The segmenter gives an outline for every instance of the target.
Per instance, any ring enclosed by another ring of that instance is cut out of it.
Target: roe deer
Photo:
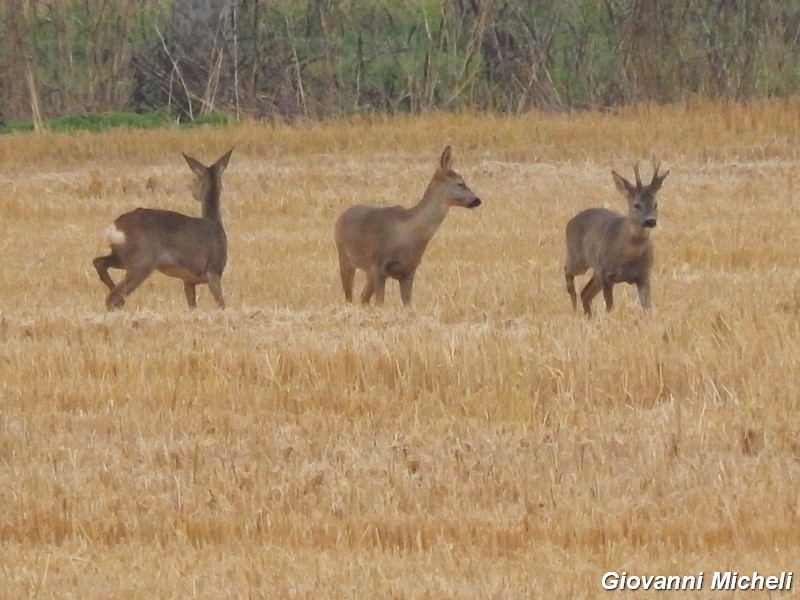
[[[602,208],[593,208],[582,211],[568,222],[566,229],[566,263],[564,269],[568,291],[574,310],[578,309],[574,278],[592,268],[592,277],[581,291],[581,298],[585,314],[591,318],[591,301],[602,289],[607,310],[611,310],[613,303],[612,285],[622,282],[637,285],[640,301],[644,310],[649,310],[651,305],[649,276],[653,260],[653,247],[649,238],[650,230],[657,224],[657,208],[656,195],[669,172],[659,175],[659,162],[653,159],[654,174],[650,183],[645,186],[641,181],[637,164],[634,168],[636,185],[632,184],[613,170],[612,174],[617,188],[628,200],[628,216]]]
[[[450,205],[476,209],[482,201],[469,189],[461,176],[451,169],[451,147],[447,146],[441,156],[439,166],[421,200],[412,208],[363,205],[353,206],[340,215],[335,224],[335,238],[338,251],[341,281],[347,303],[352,301],[355,269],[364,270],[368,279],[361,295],[361,303],[368,304],[374,293],[377,305],[383,304],[386,279],[390,277],[399,280],[401,297],[404,307],[411,304],[413,279],[427,245],[447,215]]]
[[[120,216],[105,230],[104,237],[111,249],[110,255],[95,257],[93,263],[101,280],[110,290],[106,300],[106,309],[111,310],[124,306],[126,298],[156,270],[183,280],[185,294],[190,308],[196,308],[196,284],[207,284],[220,309],[225,307],[221,284],[221,278],[227,259],[227,239],[221,220],[219,206],[222,186],[221,175],[227,167],[233,148],[208,167],[186,154],[182,154],[195,176],[192,186],[192,195],[202,206],[202,217],[198,218],[167,210],[139,208]],[[126,270],[125,277],[116,285],[107,271],[111,268]]]

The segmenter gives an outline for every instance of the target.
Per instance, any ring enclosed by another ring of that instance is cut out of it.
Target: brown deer
[[[566,229],[566,263],[564,269],[568,292],[571,298],[573,309],[577,311],[577,298],[574,281],[575,276],[584,274],[588,269],[592,269],[592,276],[580,293],[585,314],[591,318],[591,301],[602,289],[607,310],[611,310],[613,303],[613,285],[619,283],[636,284],[641,304],[645,311],[649,310],[651,305],[649,276],[653,261],[653,246],[649,237],[650,231],[657,223],[657,206],[656,195],[670,171],[659,175],[659,163],[653,158],[654,173],[650,183],[646,186],[641,183],[638,165],[634,166],[636,185],[632,184],[613,170],[612,175],[617,188],[626,198],[628,203],[628,216],[602,208],[593,208],[582,211],[568,222]]]
[[[401,297],[404,306],[411,306],[413,278],[429,242],[445,218],[451,205],[475,209],[482,201],[469,189],[461,176],[451,169],[451,149],[448,145],[442,153],[439,166],[420,201],[412,208],[363,205],[353,206],[340,215],[335,224],[335,238],[338,251],[341,281],[347,302],[352,302],[355,271],[359,269],[366,273],[367,281],[361,296],[361,302],[367,305],[374,293],[376,304],[383,304],[386,280],[391,277],[399,281]]]
[[[120,216],[105,230],[104,237],[111,249],[110,255],[95,257],[93,263],[101,280],[110,290],[106,300],[107,310],[113,310],[124,306],[126,298],[156,270],[183,280],[185,294],[190,308],[196,308],[196,284],[207,284],[220,309],[225,306],[221,284],[221,278],[227,259],[227,241],[220,215],[221,176],[228,164],[233,148],[208,167],[188,155],[182,154],[195,176],[192,185],[192,194],[202,207],[202,217],[198,218],[167,210],[139,208]],[[108,272],[110,268],[126,270],[125,276],[119,284],[115,284]]]

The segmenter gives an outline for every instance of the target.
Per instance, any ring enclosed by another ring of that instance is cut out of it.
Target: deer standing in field
[[[192,194],[202,207],[202,216],[198,218],[167,210],[139,208],[120,216],[105,230],[104,237],[111,249],[110,255],[95,257],[93,263],[101,280],[110,290],[106,300],[107,310],[113,310],[124,306],[126,298],[156,270],[183,280],[185,294],[190,308],[196,308],[196,285],[207,284],[220,309],[225,306],[221,284],[221,278],[227,259],[227,241],[220,215],[221,176],[227,166],[233,149],[231,149],[208,168],[191,156],[182,154],[195,176],[192,185]],[[115,284],[108,272],[110,268],[126,270],[125,276],[119,284]]]
[[[602,289],[607,310],[611,310],[613,303],[613,285],[619,283],[636,284],[641,305],[646,312],[651,305],[649,276],[653,261],[653,246],[649,237],[650,231],[657,223],[657,206],[656,195],[670,171],[659,175],[660,163],[653,159],[654,174],[650,183],[643,186],[637,165],[633,166],[636,184],[632,184],[613,170],[612,175],[617,188],[626,198],[628,203],[628,216],[602,208],[593,208],[582,211],[568,222],[566,229],[566,263],[564,269],[567,287],[574,310],[577,310],[577,297],[574,281],[575,276],[584,274],[588,269],[592,269],[592,276],[580,293],[585,314],[591,318],[591,301]]]
[[[386,280],[391,277],[399,281],[401,297],[404,306],[410,306],[414,276],[427,246],[446,216],[451,205],[476,209],[482,201],[469,189],[461,176],[451,169],[451,147],[447,146],[441,156],[439,165],[421,200],[412,208],[363,205],[353,206],[340,215],[335,224],[335,239],[338,252],[341,281],[347,303],[352,301],[355,269],[364,270],[368,279],[361,295],[361,303],[368,304],[373,294],[378,305],[383,304]]]

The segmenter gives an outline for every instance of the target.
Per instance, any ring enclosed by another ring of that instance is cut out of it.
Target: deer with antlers
[[[571,219],[566,226],[566,259],[564,270],[568,292],[572,302],[573,310],[577,310],[577,295],[573,278],[592,269],[592,276],[580,293],[584,313],[591,318],[591,301],[602,290],[607,310],[611,310],[613,303],[613,286],[617,283],[636,284],[642,308],[646,311],[651,308],[650,273],[653,262],[653,248],[649,232],[657,225],[657,205],[656,196],[669,172],[659,174],[660,163],[653,157],[653,174],[651,182],[645,186],[641,181],[638,165],[634,165],[635,185],[612,170],[612,175],[618,191],[627,198],[629,212],[625,215],[603,208],[592,208],[582,211]]]

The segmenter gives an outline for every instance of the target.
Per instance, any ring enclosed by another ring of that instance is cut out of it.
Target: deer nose
[[[475,208],[481,205],[482,202],[481,201],[479,198],[475,198],[468,206],[468,208]]]
[[[646,218],[643,223],[644,227],[649,228],[653,228],[655,227],[657,223],[656,218]]]

